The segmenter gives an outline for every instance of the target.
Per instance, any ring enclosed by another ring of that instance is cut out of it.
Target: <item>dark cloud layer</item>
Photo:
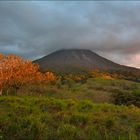
[[[55,1],[51,2],[28,2],[30,1],[23,2],[1,1],[0,4],[0,52],[7,53],[13,53],[24,56],[26,58],[31,59],[35,59],[59,49],[79,48],[90,49],[118,63],[133,66],[140,68],[140,6],[140,2],[101,2],[81,2],[72,2],[68,1],[56,2]]]

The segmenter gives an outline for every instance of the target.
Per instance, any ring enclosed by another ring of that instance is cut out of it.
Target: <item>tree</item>
[[[49,80],[54,80],[55,78],[55,77],[52,72],[45,74],[41,73],[39,70],[39,69],[38,65],[32,63],[32,61],[26,60],[25,60],[21,57],[13,55],[3,56],[5,55],[0,54],[0,92],[1,90],[0,94],[2,95],[2,90],[6,88],[8,89],[8,88],[12,87],[16,89],[16,90],[21,86],[27,83],[30,84],[43,82]]]

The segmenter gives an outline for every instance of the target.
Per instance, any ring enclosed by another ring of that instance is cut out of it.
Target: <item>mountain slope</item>
[[[114,70],[131,71],[135,71],[136,73],[140,72],[140,70],[135,68],[120,65],[109,60],[103,57],[102,57],[95,53],[89,50],[81,49],[71,49],[69,50],[60,50],[50,54],[44,57],[34,61],[35,63],[39,64],[41,70],[44,71],[51,70],[55,72],[66,72],[64,73],[75,72],[84,71],[96,69],[105,70]]]

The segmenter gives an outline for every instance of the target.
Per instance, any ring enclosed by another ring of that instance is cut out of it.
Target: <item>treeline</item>
[[[60,74],[60,76],[62,80],[62,81],[73,80],[76,82],[79,82],[83,83],[87,81],[86,80],[90,78],[101,77],[107,79],[123,79],[132,81],[136,82],[140,82],[140,74],[138,73],[133,72],[135,71],[131,71],[125,70],[127,71],[121,70],[111,70],[109,71],[96,69],[94,70],[85,72],[77,74],[78,73],[74,74]]]
[[[140,69],[139,71],[137,70],[129,70],[125,69],[127,70],[110,70],[109,73],[113,74],[117,74],[117,76],[119,79],[123,79],[132,81],[136,82],[140,82]]]

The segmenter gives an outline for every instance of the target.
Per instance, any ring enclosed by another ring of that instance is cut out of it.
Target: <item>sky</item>
[[[140,1],[24,1],[20,2],[16,1],[0,1],[0,52],[6,54],[15,54],[20,55],[28,59],[34,60],[41,57],[60,49],[69,49],[73,48],[84,49],[89,49],[104,57],[109,59],[117,63],[121,64],[135,67],[140,68]]]

